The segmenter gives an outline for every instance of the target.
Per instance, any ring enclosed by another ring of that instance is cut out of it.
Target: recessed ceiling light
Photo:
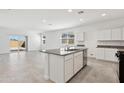
[[[68,12],[72,12],[72,9],[68,9]]]
[[[80,21],[83,21],[82,17],[81,19],[80,17]]]
[[[41,21],[44,23],[47,21],[44,19]]]
[[[108,15],[105,13],[100,14],[103,16],[104,16]]]

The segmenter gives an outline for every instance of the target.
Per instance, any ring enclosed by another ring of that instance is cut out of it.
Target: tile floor
[[[22,52],[18,53],[14,52],[14,53],[0,55],[0,83],[49,83],[53,82],[49,80],[45,80],[43,76],[44,74],[44,58],[40,52]],[[117,83],[119,82],[118,79],[115,69],[116,69],[116,64],[110,62],[98,61],[94,59],[88,59],[88,66],[86,67],[76,75],[73,79],[68,82],[73,83]]]

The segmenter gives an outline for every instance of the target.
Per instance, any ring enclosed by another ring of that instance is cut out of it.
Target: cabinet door
[[[79,53],[75,53],[74,56],[74,74],[76,74],[83,66],[83,52],[77,52]]]
[[[104,40],[104,31],[98,31],[97,35],[97,39],[100,40]]]
[[[117,49],[112,49],[106,48],[105,51],[105,60],[117,62],[117,58],[116,58],[115,54],[117,51]]]
[[[104,40],[111,40],[111,30],[104,30]]]
[[[104,60],[104,48],[97,48],[96,57],[96,59],[99,59]]]
[[[49,62],[48,61],[49,65],[47,66],[49,66],[49,70],[50,80],[54,81],[55,82],[59,82],[57,83],[61,82],[59,83],[64,82],[64,57],[62,56],[51,54],[48,55],[49,60],[48,58]]]
[[[65,82],[67,82],[73,75],[73,58],[74,57],[70,58],[72,56],[68,56],[64,58],[66,59],[65,62]]]
[[[84,32],[79,32],[78,34],[77,32],[76,39],[78,41],[84,41]]]
[[[117,29],[113,29],[112,32],[112,40],[121,40],[122,38],[122,34],[121,36],[122,33],[120,28],[115,28]]]

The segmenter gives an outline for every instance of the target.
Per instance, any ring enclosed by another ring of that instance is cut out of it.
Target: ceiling
[[[119,10],[115,9],[104,9],[72,9],[72,12],[68,12],[68,9],[23,9],[0,9],[0,27],[16,28],[23,29],[29,29],[39,31],[47,31],[61,29],[75,27],[81,25],[92,24],[90,23],[100,22],[108,20],[120,18],[124,17],[124,10],[122,9]],[[77,12],[82,11],[85,13],[80,14]],[[103,15],[103,16],[101,15],[102,13]]]

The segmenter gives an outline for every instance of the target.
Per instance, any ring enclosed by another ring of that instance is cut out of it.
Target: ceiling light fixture
[[[104,13],[100,15],[105,16],[108,14]]]
[[[72,9],[68,9],[68,12],[72,12]]]

